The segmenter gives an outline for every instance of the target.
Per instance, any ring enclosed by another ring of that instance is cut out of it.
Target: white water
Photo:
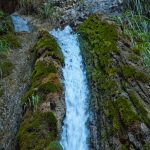
[[[57,39],[57,41],[64,55],[65,61],[65,68],[64,66],[63,71],[65,90],[66,114],[66,116],[64,121],[63,130],[61,136],[61,140],[60,142],[63,147],[64,150],[88,150],[88,146],[87,142],[88,132],[86,125],[86,124],[88,117],[87,109],[88,105],[88,90],[86,78],[86,74],[83,67],[82,58],[80,54],[80,50],[78,41],[77,36],[77,34],[73,33],[72,29],[68,26],[63,30],[54,30],[50,33]]]

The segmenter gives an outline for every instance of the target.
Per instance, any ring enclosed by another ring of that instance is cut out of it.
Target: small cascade
[[[61,140],[60,142],[63,147],[64,150],[88,150],[88,142],[87,144],[88,130],[86,124],[88,117],[88,111],[87,113],[88,105],[88,87],[87,83],[86,74],[82,61],[82,58],[80,54],[79,41],[78,43],[77,33],[76,35],[68,25],[64,30],[53,30],[51,33],[56,39],[63,53],[65,62],[65,66],[63,69],[64,82],[65,90],[66,113],[66,116],[64,121],[63,130],[61,136]]]

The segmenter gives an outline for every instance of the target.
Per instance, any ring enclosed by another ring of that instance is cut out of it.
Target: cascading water
[[[88,132],[86,125],[86,124],[88,117],[87,109],[88,107],[88,88],[87,84],[86,75],[82,61],[82,58],[80,54],[80,50],[78,41],[77,36],[77,34],[73,33],[72,29],[68,26],[63,30],[53,30],[51,33],[56,39],[63,53],[65,60],[65,66],[63,69],[64,80],[65,90],[66,113],[66,117],[64,121],[63,129],[60,142],[63,147],[64,150],[88,150],[88,146],[87,142]]]

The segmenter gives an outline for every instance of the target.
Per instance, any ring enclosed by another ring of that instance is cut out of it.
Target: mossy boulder
[[[37,58],[41,56],[42,54],[46,52],[46,53],[47,56],[51,56],[53,59],[57,60],[62,63],[63,63],[64,59],[63,61],[63,55],[57,43],[56,42],[56,41],[49,33],[45,31],[41,31],[39,37],[40,38],[33,48],[32,51],[34,51],[36,54]]]
[[[54,115],[50,112],[44,113],[40,112],[36,112],[33,116],[27,116],[32,114],[26,114],[28,115],[24,116],[22,123],[21,123],[19,131],[17,135],[17,140],[19,145],[19,149],[21,150],[25,150],[29,149],[36,150],[46,149],[50,142],[51,142],[54,140],[56,140],[58,134],[57,127],[57,121]]]

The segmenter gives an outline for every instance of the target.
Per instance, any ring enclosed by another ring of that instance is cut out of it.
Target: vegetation
[[[3,78],[9,75],[12,71],[13,67],[12,63],[7,60],[7,61],[0,62],[0,67],[1,77]]]
[[[102,21],[96,17],[94,16],[92,16],[82,24],[81,25],[78,29],[78,31],[83,38],[85,37],[87,38],[86,41],[90,47],[93,47],[91,51],[90,50],[91,55],[99,62],[94,62],[99,64],[100,65],[95,67],[100,67],[101,69],[102,70],[106,72],[107,70],[111,65],[110,66],[111,62],[110,57],[112,52],[118,53],[119,51],[117,47],[117,34],[115,25],[106,23],[107,22]],[[94,65],[99,65],[97,64],[96,64]]]
[[[58,131],[57,130],[57,121],[53,113],[49,112],[46,113],[36,112],[32,117],[31,114],[26,114],[26,115],[20,126],[19,132],[18,132],[17,136],[17,140],[19,144],[19,149],[21,150],[25,150],[29,149],[36,150],[46,149],[50,142],[51,140],[51,142],[57,138]],[[30,116],[27,116],[28,115]]]
[[[61,51],[60,50],[60,49],[55,40],[50,34],[49,36],[49,33],[45,31],[41,31],[40,35],[41,37],[34,47],[33,46],[33,51],[34,51],[37,57],[38,58],[42,53],[46,52],[46,55],[49,56],[50,56],[55,59],[62,63],[63,63],[63,55]]]
[[[131,40],[132,44],[133,52],[134,52],[143,56],[145,63],[149,72],[150,72],[149,67],[150,69],[150,41],[149,26],[150,20],[144,15],[143,10],[145,10],[145,12],[148,12],[147,6],[148,8],[149,6],[146,1],[144,3],[140,0],[136,0],[138,1],[133,1],[127,2],[128,9],[127,10],[125,8],[125,12],[123,16],[121,17],[116,17],[116,19],[115,19],[118,23],[118,24],[122,26],[124,34]],[[129,10],[130,7],[131,8],[131,7],[133,8]],[[131,4],[132,2],[132,5],[128,5]]]
[[[129,94],[130,98],[134,105],[136,109],[139,114],[141,120],[145,122],[146,125],[150,127],[150,119],[148,117],[148,113],[146,109],[144,107],[140,100],[136,95],[134,91],[131,91],[127,94]]]
[[[80,34],[81,48],[83,52],[85,55],[86,65],[89,78],[99,87],[102,91],[109,92],[110,95],[114,93],[116,88],[116,83],[112,80],[110,78],[115,75],[117,70],[114,66],[112,66],[111,54],[114,53],[118,54],[119,52],[118,48],[117,47],[117,40],[118,36],[117,34],[115,25],[106,23],[106,22],[101,20],[96,16],[91,16],[83,24],[82,23],[78,29],[78,33]],[[109,36],[108,34],[109,31]]]
[[[22,13],[25,14],[33,14],[43,18],[44,19],[48,19],[48,18],[52,20],[54,19],[52,18],[56,18],[61,15],[60,14],[59,10],[56,11],[57,7],[59,6],[60,2],[56,1],[43,0],[39,1],[33,0],[20,0],[19,3],[19,8],[20,8]]]
[[[134,122],[140,121],[139,120],[139,118],[137,114],[132,110],[131,106],[128,101],[129,100],[122,97],[118,97],[114,102],[108,102],[108,116],[110,116],[112,118],[113,122],[113,128],[116,130],[121,130],[120,127],[121,125],[119,120],[121,120],[122,123],[127,127],[128,127]]]
[[[60,145],[58,141],[54,141],[52,142],[51,142],[49,146],[48,146],[46,150],[63,150],[62,146]]]
[[[41,31],[37,42],[32,49],[31,52],[35,54],[37,60],[34,66],[31,79],[29,88],[22,98],[22,103],[24,110],[24,115],[22,123],[21,123],[17,137],[18,147],[19,145],[19,150],[25,150],[29,149],[36,150],[62,150],[62,148],[58,142],[56,142],[58,133],[57,128],[57,122],[56,118],[52,112],[45,112],[41,111],[41,103],[48,100],[46,98],[48,94],[53,93],[60,93],[62,89],[62,86],[59,80],[58,70],[58,66],[57,65],[62,63],[63,58],[55,41],[49,34],[48,32],[42,31]],[[46,54],[48,53],[49,55]]]
[[[48,18],[53,14],[54,10],[55,10],[53,5],[51,4],[53,3],[44,3],[41,8],[41,14],[44,18]]]
[[[150,79],[148,75],[142,72],[141,72],[134,68],[128,65],[122,65],[121,68],[122,77],[123,75],[125,79],[134,79],[139,80],[145,82],[150,81]]]
[[[93,111],[97,114],[97,126],[99,131],[105,140],[109,141],[113,136],[118,137],[122,145],[122,149],[129,149],[128,140],[126,134],[129,131],[134,132],[132,128],[138,128],[140,122],[144,122],[149,127],[149,119],[146,110],[135,95],[127,93],[127,88],[131,89],[130,84],[135,81],[139,81],[143,83],[149,83],[150,79],[148,74],[141,71],[133,65],[133,66],[125,60],[119,60],[119,58],[122,58],[122,54],[117,46],[118,37],[123,35],[117,35],[117,30],[115,25],[109,22],[103,21],[97,15],[89,17],[85,22],[81,24],[77,30],[79,34],[79,39],[82,52],[84,57],[91,90],[91,103]],[[142,52],[140,47],[136,45],[132,45],[128,60],[131,62],[136,64],[139,60],[140,56]],[[144,34],[139,37],[136,32],[132,32],[132,37],[131,41],[136,40],[138,44],[143,42],[146,38]],[[105,124],[109,124],[105,130],[106,131],[101,131],[101,128],[105,128]],[[101,114],[105,115],[105,119],[98,117]],[[127,35],[124,29],[124,35]],[[131,35],[128,34],[128,39]],[[135,127],[132,126],[135,125]]]
[[[0,20],[1,18],[0,27],[0,60],[1,58],[0,65],[0,77],[3,78],[7,76],[12,73],[13,65],[7,58],[8,52],[10,48],[12,49],[20,47],[20,44],[17,38],[13,32],[12,29],[12,25],[10,20],[5,18],[5,14],[4,13],[0,11]]]

